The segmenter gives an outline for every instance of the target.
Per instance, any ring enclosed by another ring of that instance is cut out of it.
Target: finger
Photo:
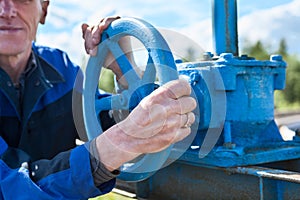
[[[88,26],[87,24],[83,24],[82,27],[83,37],[85,41],[84,42],[85,49],[88,54],[90,53],[90,51],[92,48],[93,47],[91,39],[91,34],[93,27]]]
[[[115,20],[120,18],[119,16],[115,16],[113,17],[109,17],[102,19],[98,25],[94,30],[92,34],[93,36],[93,40],[96,45],[98,45],[100,43],[101,39],[101,34],[102,34],[104,30],[106,30],[111,23]]]
[[[188,113],[194,110],[196,107],[197,106],[196,101],[193,97],[187,96],[183,96],[185,97],[181,97],[178,99],[163,99],[163,97],[162,97],[156,101],[152,101],[155,102],[156,104],[160,104],[164,107],[164,111],[169,115],[176,114],[183,114]]]
[[[107,29],[110,24],[115,20],[121,18],[118,16],[114,17],[109,17],[102,19],[98,25],[93,27],[92,31],[91,32],[91,36],[89,40],[88,47],[89,51],[87,52],[92,56],[98,55],[97,54],[98,49],[97,46],[101,41],[101,35],[102,35],[104,30]]]
[[[195,117],[194,113],[190,112],[188,113],[182,114],[181,117],[181,127],[185,128],[186,127],[190,127],[195,121]]]
[[[85,44],[87,53],[92,56],[96,56],[97,54],[98,49],[97,47],[100,42],[101,38],[101,32],[99,30],[98,26],[94,26],[90,27],[87,27],[86,31],[85,32]]]
[[[173,143],[179,142],[180,141],[184,139],[189,135],[190,135],[191,131],[191,128],[189,127],[183,127],[178,130],[176,135],[173,141]]]
[[[147,101],[143,99],[141,103],[145,103],[148,104],[149,102],[153,104],[153,103],[160,104],[167,103],[168,106],[169,102],[167,101],[179,99],[181,97],[185,96],[189,96],[191,92],[191,88],[189,84],[186,80],[180,79],[178,80],[174,80],[167,83],[161,87],[160,87],[156,90],[153,91],[150,95],[146,97]]]
[[[189,127],[182,127],[178,129],[174,132],[169,132],[169,136],[165,135],[163,136],[166,137],[166,136],[171,138],[173,139],[169,142],[168,146],[176,143],[183,140],[184,139],[191,134],[191,128]]]
[[[136,130],[133,132],[128,132],[120,127],[123,131],[126,134],[136,138],[149,139],[153,137],[158,134],[162,136],[166,133],[175,133],[180,129],[190,127],[195,121],[195,117],[194,113],[190,112],[182,115],[180,114],[172,115],[166,118],[158,116],[157,115],[155,119],[151,120],[151,122],[148,126],[142,127],[141,127],[137,124],[135,124]],[[138,134],[136,133],[138,129],[142,130],[143,131]],[[173,137],[175,136],[171,136],[169,137]]]
[[[130,135],[134,137],[144,138],[148,138],[151,137],[162,130],[168,122],[166,122],[168,119],[167,113],[164,111],[164,107],[161,105],[152,105],[151,109],[145,109],[140,106],[136,107],[125,120],[120,123],[119,124],[119,128],[126,134]],[[175,115],[173,116],[177,116],[179,115]],[[142,131],[137,131],[140,130]]]
[[[170,108],[168,109],[171,109],[170,112],[173,113],[181,114],[188,113],[194,110],[196,107],[197,106],[196,101],[193,97],[187,96],[183,96],[176,100],[172,101],[172,103],[170,103]]]
[[[82,31],[82,38],[85,39],[85,35],[86,31],[89,26],[88,24],[84,23],[81,25]]]
[[[190,112],[189,113],[181,114],[177,114],[169,116],[167,119],[163,120],[165,122],[161,125],[164,125],[160,128],[161,129],[157,128],[157,131],[162,132],[176,132],[178,129],[183,128],[190,127],[195,121],[195,117],[194,113]]]
[[[100,27],[100,25],[96,26],[95,25],[94,29],[93,29],[91,34],[92,38],[92,43],[94,46],[99,44],[101,40],[101,35],[103,32],[103,31]]]
[[[142,149],[146,151],[143,153],[153,153],[161,151],[167,148],[171,145],[180,141],[187,137],[191,132],[191,128],[189,127],[182,127],[184,128],[179,128],[175,133],[174,131],[162,134],[158,134],[147,140],[149,141],[148,144],[150,145],[145,145],[145,148]]]
[[[94,26],[92,27],[87,29],[88,34],[86,34],[86,41],[88,52],[88,54],[92,56],[96,56],[97,54],[98,48],[97,46],[100,42],[101,38],[101,34],[98,29],[98,28]]]
[[[117,19],[121,18],[119,17],[121,16],[110,16],[112,17],[107,17],[101,20],[99,24],[100,31],[103,31],[108,28],[108,27],[111,23]]]
[[[176,99],[182,96],[187,96],[191,94],[191,89],[190,85],[186,80],[182,79],[178,79],[178,80],[171,81],[161,87],[162,89],[166,91],[168,97],[174,99]]]

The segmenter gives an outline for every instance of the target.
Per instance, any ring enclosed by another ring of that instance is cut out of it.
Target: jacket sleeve
[[[18,168],[11,168],[7,163],[5,158],[13,156],[16,157],[24,153],[20,150],[12,149],[6,145],[5,141],[0,136],[0,155],[3,159],[0,160],[0,199],[22,199],[59,200],[57,199],[71,200],[86,199],[104,194],[112,190],[115,184],[115,179],[112,179],[104,183],[97,187],[94,184],[90,162],[90,154],[87,148],[88,143],[85,145],[79,146],[68,152],[62,152],[50,160],[39,160],[32,163],[30,161],[26,162],[19,159],[22,162]]]

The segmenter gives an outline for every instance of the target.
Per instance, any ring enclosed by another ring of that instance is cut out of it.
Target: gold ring
[[[187,120],[183,127],[187,128],[191,126],[190,120],[189,117],[189,113],[185,113],[186,117],[187,115]]]

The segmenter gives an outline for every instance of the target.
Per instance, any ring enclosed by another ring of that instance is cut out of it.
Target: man
[[[189,96],[191,88],[186,81],[174,81],[159,88],[141,102],[130,114],[126,119],[110,128],[93,140],[81,146],[75,146],[75,140],[79,134],[74,126],[72,111],[72,94],[74,82],[79,69],[71,62],[66,54],[60,50],[36,45],[32,42],[35,38],[39,22],[44,25],[50,1],[32,0],[0,0],[0,127],[0,199],[85,199],[107,193],[114,187],[115,180],[120,166],[142,154],[157,152],[166,148],[171,144],[181,140],[190,134],[190,125],[194,122],[195,118],[192,112],[196,105],[195,100]],[[100,41],[101,33],[116,18],[106,18],[99,25],[90,27],[84,23],[82,27],[83,35],[87,52],[93,55],[96,48]],[[120,69],[112,69],[116,72]]]

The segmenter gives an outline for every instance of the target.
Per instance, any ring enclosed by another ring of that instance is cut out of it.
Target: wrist
[[[109,171],[113,171],[119,169],[123,164],[132,160],[142,154],[136,152],[135,150],[134,152],[134,147],[135,145],[133,140],[127,135],[123,133],[121,129],[120,130],[117,124],[109,129],[101,135],[96,138],[96,143],[100,160]]]
[[[90,161],[92,173],[94,181],[95,186],[99,186],[104,183],[107,182],[116,177],[120,174],[120,171],[118,170],[114,170],[112,171],[106,168],[102,162],[101,162],[99,157],[97,148],[96,143],[96,139],[93,139],[90,143],[89,147],[90,155]]]

